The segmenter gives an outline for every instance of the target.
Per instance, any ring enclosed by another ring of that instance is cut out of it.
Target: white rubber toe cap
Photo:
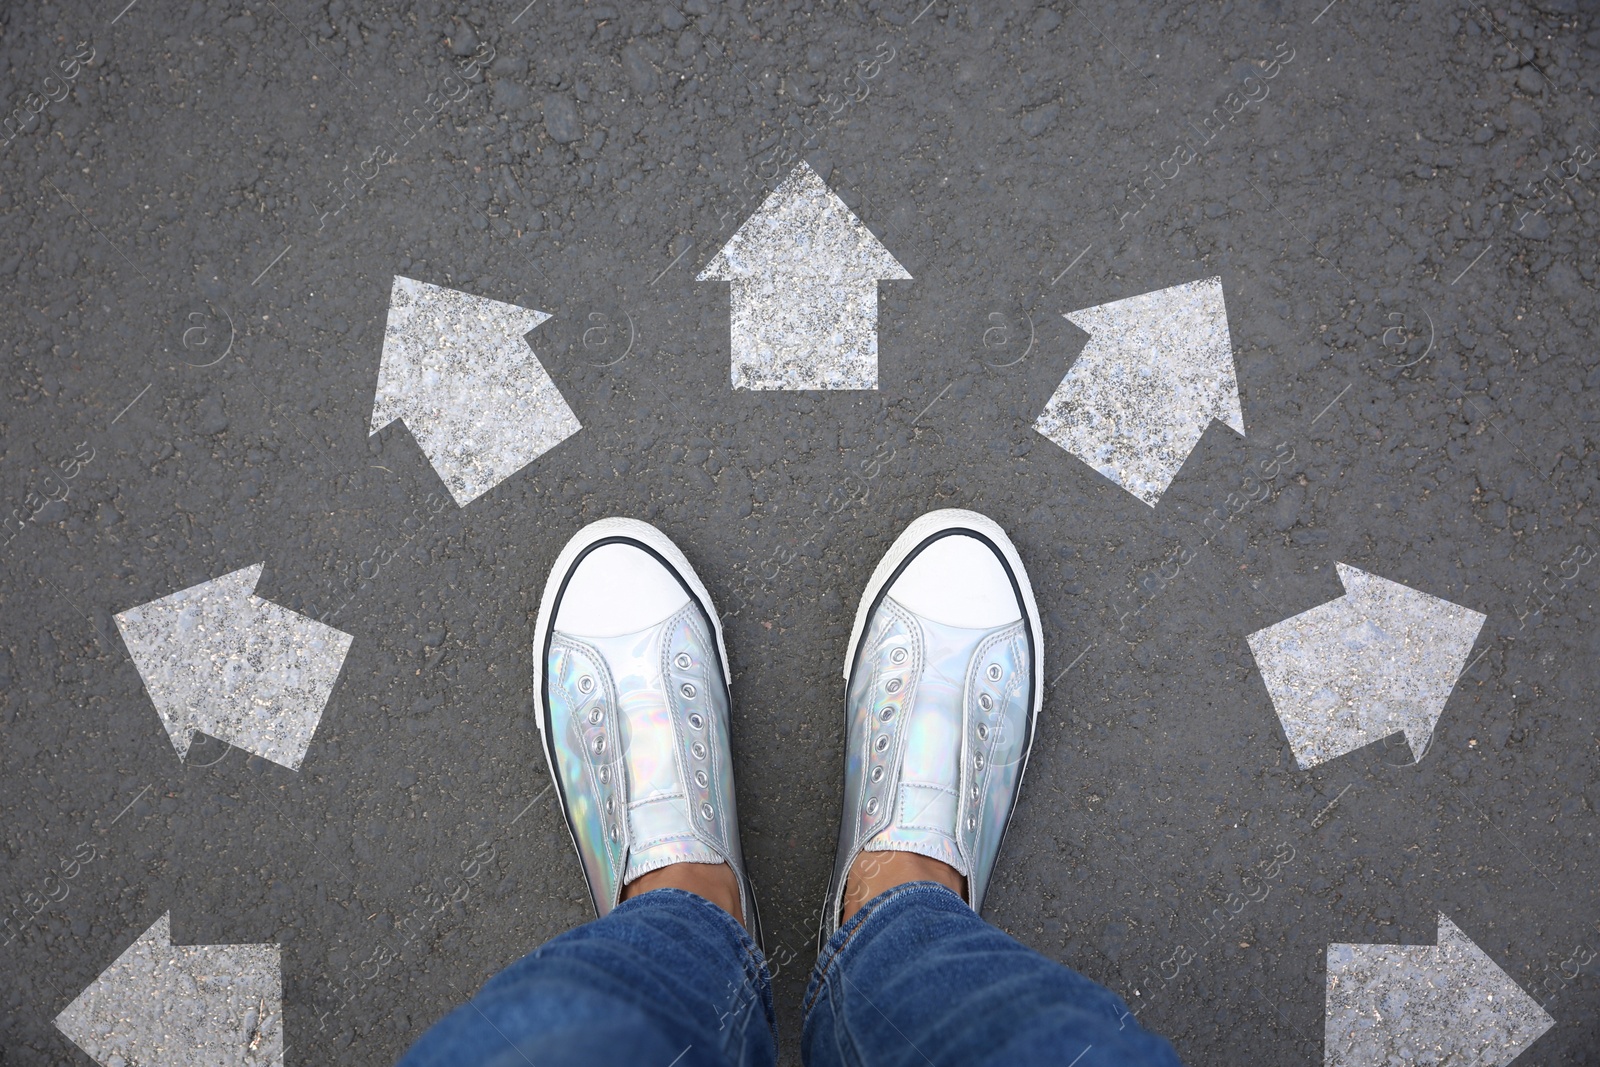
[[[842,673],[847,683],[867,621],[881,594],[893,597],[896,602],[918,615],[946,625],[993,628],[1023,618],[1029,624],[1036,672],[1035,706],[1042,702],[1042,682],[1037,672],[1042,669],[1043,653],[1037,606],[1020,557],[1004,530],[987,516],[966,509],[940,509],[919,516],[899,536],[879,562],[858,605]]]
[[[640,548],[626,543],[611,543],[598,546],[584,556],[568,579],[553,626],[563,634],[584,638],[603,638],[635,633],[659,623],[682,608],[690,599],[682,584],[654,556]]]
[[[976,538],[954,533],[937,540],[915,555],[887,591],[887,595],[918,616],[949,626],[989,629],[1020,620],[1024,610],[998,556],[992,548]]]

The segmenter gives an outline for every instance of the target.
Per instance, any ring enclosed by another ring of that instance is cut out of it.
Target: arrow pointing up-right
[[[1092,336],[1034,424],[1035,429],[1153,508],[1213,419],[1222,421],[1241,435],[1245,434],[1221,279],[1212,277],[1068,313],[1065,317]]]
[[[1331,944],[1327,951],[1324,1067],[1373,1067],[1390,1064],[1448,1064],[1463,1067],[1505,1067],[1554,1024],[1554,1019],[1443,914],[1438,915],[1438,945]]]

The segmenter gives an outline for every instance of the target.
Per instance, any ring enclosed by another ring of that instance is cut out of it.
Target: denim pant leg
[[[648,1067],[770,1067],[775,1061],[774,1021],[769,976],[762,954],[741,925],[723,910],[694,893],[667,887],[620,903],[608,916],[559,935],[491,979],[471,1001],[453,1011],[424,1034],[399,1063],[401,1067],[595,1067],[627,1064]]]
[[[1000,1064],[1014,1067],[1179,1067],[1170,1043],[1140,1028],[1117,994],[1030,949],[982,919],[952,891],[929,881],[899,885],[868,902],[828,943],[818,961],[806,992],[802,1047],[807,1067],[868,1067]]]

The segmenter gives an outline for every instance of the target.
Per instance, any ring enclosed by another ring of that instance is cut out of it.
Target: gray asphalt
[[[1518,1064],[1600,1063],[1596,574],[1596,110],[1600,25],[1573,0],[1415,5],[1349,0],[1220,4],[626,3],[229,5],[115,1],[7,6],[0,66],[11,115],[0,160],[5,553],[0,585],[0,807],[4,813],[0,1063],[90,1064],[50,1022],[130,941],[169,909],[175,942],[281,945],[288,1062],[383,1065],[500,967],[590,914],[530,718],[530,634],[545,573],[572,532],[606,514],[647,518],[680,542],[727,615],[743,839],[772,939],[785,1062],[797,1062],[798,1009],[839,816],[844,645],[860,588],[903,524],[930,507],[978,508],[1006,526],[1029,567],[1044,620],[1048,691],[1028,778],[987,913],[1028,944],[1113,987],[1192,1064],[1321,1064],[1325,947],[1332,942],[1432,943],[1444,912],[1557,1019]],[[367,437],[391,278],[397,273],[554,314],[529,337],[584,429],[464,509],[457,508],[402,425]],[[1157,507],[1147,507],[1032,430],[1032,422],[1087,340],[1061,313],[1210,275],[1223,278],[1248,436],[1214,423]],[[877,392],[731,392],[727,286],[693,276],[800,157],[810,161],[914,277],[881,285]],[[355,641],[298,773],[203,738],[180,763],[110,617],[116,612],[261,561],[260,597],[329,620]],[[1299,771],[1244,636],[1340,595],[1340,561],[1486,613],[1489,619],[1420,763],[1395,738]],[[1271,893],[1238,909],[1243,880],[1270,872]]]

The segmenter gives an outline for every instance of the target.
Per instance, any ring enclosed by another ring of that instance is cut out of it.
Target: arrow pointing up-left
[[[549,314],[399,276],[394,276],[370,430],[373,435],[396,419],[402,419],[460,507],[465,505],[581,429],[579,421],[526,341],[524,336],[549,318]]]
[[[283,1060],[281,956],[276,944],[172,946],[169,915],[163,915],[55,1018],[55,1026],[99,1064],[159,1065],[163,1067],[281,1067]]]
[[[258,563],[118,614],[115,620],[149,694],[181,759],[187,754],[194,731],[199,730],[295,771],[301,765],[352,640],[350,635],[252,595],[264,565]]]

